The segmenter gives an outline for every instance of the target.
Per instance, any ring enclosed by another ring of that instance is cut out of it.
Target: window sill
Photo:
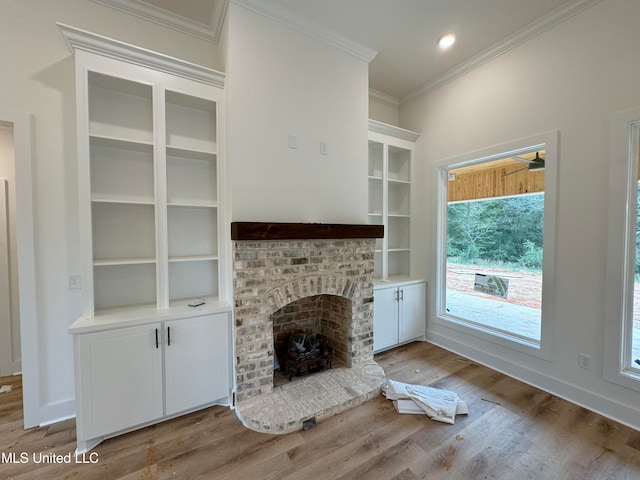
[[[434,321],[434,323],[483,340],[498,344],[541,359],[550,360],[550,354],[549,349],[542,348],[542,342],[527,338],[517,336],[481,325],[468,320],[450,315],[437,315]]]

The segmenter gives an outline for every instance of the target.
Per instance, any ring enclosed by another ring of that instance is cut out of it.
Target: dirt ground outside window
[[[542,288],[542,273],[522,272],[505,269],[494,268],[490,268],[482,266],[455,264],[447,263],[447,288],[453,290],[463,293],[471,294],[481,297],[503,302],[540,309],[541,308]],[[498,276],[509,280],[508,293],[506,299],[474,291],[474,281],[476,273]]]
[[[474,265],[447,263],[447,276],[446,283],[447,289],[466,294],[495,301],[533,308],[540,310],[542,295],[542,273],[519,271]],[[509,280],[508,293],[505,299],[490,295],[481,293],[474,290],[475,273],[498,276]],[[633,345],[632,350],[633,359],[640,358],[640,282],[636,282],[634,286],[634,312]],[[518,330],[512,323],[518,319],[509,319],[514,330]]]

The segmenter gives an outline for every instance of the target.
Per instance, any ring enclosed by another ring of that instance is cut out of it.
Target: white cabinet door
[[[426,316],[426,288],[425,283],[415,283],[417,284],[406,285],[399,288],[400,301],[398,302],[399,314],[399,341],[400,343],[424,336],[425,332]]]
[[[374,333],[374,351],[378,351],[397,344],[398,342],[398,332],[397,287],[377,289],[374,292],[374,323],[373,327]]]
[[[78,431],[79,439],[86,440],[108,434],[160,418],[163,414],[162,385],[162,346],[160,342],[160,323],[80,335],[78,341],[78,359],[81,390],[79,401],[81,425]]]
[[[165,370],[166,380],[166,415],[170,415],[218,400],[229,396],[230,389],[229,368],[229,317],[227,313],[177,320],[164,323]]]

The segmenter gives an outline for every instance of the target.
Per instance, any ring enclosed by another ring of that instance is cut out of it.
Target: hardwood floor
[[[196,479],[376,479],[412,480],[417,479],[640,479],[640,433],[596,414],[427,343],[414,343],[378,355],[376,359],[391,379],[454,390],[468,404],[469,416],[458,416],[453,426],[429,420],[426,416],[397,414],[389,401],[381,396],[365,404],[320,422],[315,429],[277,436],[253,432],[241,426],[233,411],[222,407],[215,407],[105,441],[85,457],[86,464],[36,463],[33,456],[69,455],[72,462],[75,445],[75,421],[71,420],[26,431],[22,428],[20,377],[0,377],[0,385],[14,384],[13,392],[0,394],[0,449],[4,462],[0,464],[0,479]],[[15,451],[17,462],[25,453],[28,463],[7,463],[7,454]]]

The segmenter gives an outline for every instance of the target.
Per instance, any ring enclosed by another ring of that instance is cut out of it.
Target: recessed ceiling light
[[[439,39],[438,44],[441,49],[447,49],[449,48],[455,43],[456,39],[456,35],[453,33],[449,33],[444,35]]]

